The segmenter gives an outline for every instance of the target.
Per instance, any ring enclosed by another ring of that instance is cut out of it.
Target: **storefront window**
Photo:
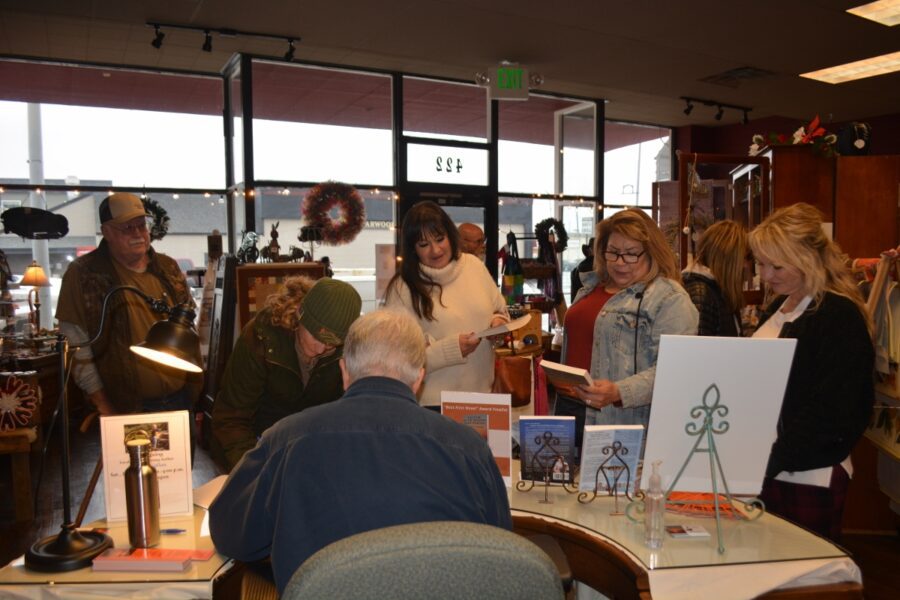
[[[220,78],[160,74],[124,70],[6,61],[0,61],[0,81],[4,82],[0,95],[0,121],[4,125],[0,143],[0,179],[28,179],[29,173],[28,157],[29,135],[39,135],[42,142],[43,177],[47,179],[79,181],[104,179],[116,186],[205,188],[224,187],[224,150],[221,120],[223,100]],[[26,103],[40,104],[40,134],[36,120],[27,119]]]
[[[412,77],[403,77],[403,135],[429,137],[477,142],[487,142],[488,128],[488,105],[486,88],[468,84],[438,81]]]
[[[593,160],[594,134],[594,104],[579,101],[531,95],[527,101],[517,102],[509,101],[501,102],[499,112],[499,137],[498,150],[499,172],[499,191],[506,192],[551,194],[593,195],[595,172]]]
[[[605,125],[604,184],[603,203],[607,206],[632,206],[651,207],[653,202],[652,183],[659,181],[667,181],[672,179],[671,142],[671,130],[668,128],[607,121]]]
[[[354,184],[389,185],[393,184],[391,120],[391,79],[385,75],[312,67],[256,60],[253,64],[253,130],[254,176],[256,180],[314,182],[332,179]]]
[[[313,259],[318,261],[327,256],[335,278],[346,281],[355,287],[363,299],[363,312],[374,310],[378,301],[375,284],[376,274],[376,250],[383,245],[394,246],[395,196],[392,190],[368,189],[357,189],[365,204],[366,220],[363,228],[351,242],[339,245],[330,245],[318,242],[300,242],[299,237],[304,223],[302,212],[303,202],[310,188],[287,187],[283,188],[264,187],[257,189],[257,199],[261,217],[259,221],[261,232],[258,245],[260,250],[271,243],[273,228],[278,234],[279,253],[293,260]]]

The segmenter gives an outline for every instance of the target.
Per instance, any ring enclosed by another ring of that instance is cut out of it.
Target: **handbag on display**
[[[507,304],[511,304],[522,303],[524,299],[524,274],[518,253],[516,235],[511,232],[507,234],[507,246],[503,262],[501,292],[505,299]]]
[[[513,355],[495,358],[495,375],[491,392],[496,393],[507,393],[511,395],[511,406],[516,408],[530,404],[533,387],[532,376],[532,357],[517,356]]]

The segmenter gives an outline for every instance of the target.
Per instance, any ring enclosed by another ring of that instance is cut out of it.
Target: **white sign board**
[[[422,182],[471,185],[488,185],[488,151],[484,149],[420,144],[407,144],[407,177],[409,181]]]
[[[193,515],[192,477],[190,447],[189,414],[186,410],[154,413],[144,413],[101,417],[101,440],[103,463],[104,491],[107,521],[124,520],[127,516],[124,474],[130,463],[125,444],[125,438],[139,430],[151,441],[150,464],[156,469],[159,488],[160,517]]]
[[[767,462],[776,434],[776,427],[796,343],[794,339],[761,339],[663,335],[661,338],[640,488],[648,489],[652,461],[663,460],[660,471],[664,490],[668,489],[697,440],[697,436],[688,435],[685,426],[689,423],[703,424],[703,413],[692,419],[691,410],[704,404],[704,395],[714,383],[718,390],[718,403],[727,408],[727,414],[713,413],[713,425],[718,427],[723,421],[729,423],[727,432],[713,437],[730,493],[755,495],[760,492]],[[705,453],[695,453],[679,479],[674,491],[712,492],[709,456]],[[716,404],[715,391],[709,390],[706,404]],[[724,494],[724,487],[719,480],[718,491]],[[698,448],[706,448],[705,438]]]

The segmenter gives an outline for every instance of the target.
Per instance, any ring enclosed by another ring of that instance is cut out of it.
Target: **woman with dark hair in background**
[[[711,225],[700,237],[693,260],[682,273],[683,284],[699,313],[699,325],[698,334],[704,336],[741,336],[740,311],[743,306],[743,292],[744,264],[747,251],[747,235],[742,225],[726,219]]]
[[[478,338],[474,333],[509,321],[505,300],[483,262],[473,255],[461,252],[458,230],[446,212],[434,202],[424,201],[416,204],[405,216],[402,222],[400,267],[388,286],[385,296],[385,307],[407,310],[419,321],[428,343],[425,378],[419,394],[419,404],[439,410],[441,391],[490,392],[494,377],[494,356],[491,341]]]

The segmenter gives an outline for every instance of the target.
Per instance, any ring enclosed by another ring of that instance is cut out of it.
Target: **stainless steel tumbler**
[[[144,548],[156,546],[159,542],[160,533],[159,520],[159,495],[157,475],[156,471],[149,461],[150,453],[150,440],[143,438],[128,440],[126,446],[131,463],[124,473],[129,541],[132,548]]]

